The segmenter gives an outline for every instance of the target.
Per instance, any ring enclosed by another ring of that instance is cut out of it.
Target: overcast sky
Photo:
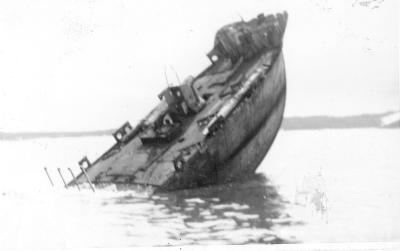
[[[284,42],[284,50],[287,68],[288,92],[286,116],[329,115],[343,115],[380,112],[399,109],[398,45],[399,41],[398,10],[397,1],[385,1],[380,4],[360,5],[353,1],[227,1],[157,1],[99,0],[57,1],[50,0],[32,1],[0,1],[0,131],[71,131],[116,128],[129,119],[133,125],[146,114],[157,102],[157,95],[165,87],[164,68],[173,65],[181,79],[190,74],[196,75],[209,64],[205,55],[212,47],[215,33],[219,27],[231,22],[255,17],[260,12],[268,13],[286,9],[290,15]],[[169,70],[169,79],[176,82],[173,71]]]

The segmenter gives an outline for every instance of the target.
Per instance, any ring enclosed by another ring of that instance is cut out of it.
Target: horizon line
[[[400,111],[389,111],[389,112],[343,116],[318,115],[308,116],[298,116],[284,117],[281,128],[283,130],[309,130],[332,129],[370,128],[400,128]],[[51,137],[49,138],[66,137],[75,137],[98,136],[106,136],[111,135],[116,129],[103,129],[101,130],[66,131],[41,131],[33,132],[35,131],[8,132],[0,131],[0,140],[29,139]],[[395,116],[394,120],[384,124],[385,117]]]

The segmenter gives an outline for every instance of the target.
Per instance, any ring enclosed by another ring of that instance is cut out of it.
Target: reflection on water
[[[146,230],[137,228],[143,224],[138,224],[138,220],[146,220],[151,226],[165,232],[164,238],[169,239],[165,245],[171,244],[175,245],[186,244],[206,244],[210,243],[217,244],[276,243],[287,243],[295,241],[281,238],[274,233],[273,228],[284,225],[301,224],[292,220],[285,212],[285,202],[279,195],[274,187],[268,184],[268,180],[262,175],[258,174],[248,180],[234,183],[187,190],[182,190],[169,193],[153,195],[149,198],[141,198],[130,195],[117,198],[102,204],[106,207],[112,204],[123,205],[126,209],[123,214],[124,224],[130,236],[135,237],[145,234]]]

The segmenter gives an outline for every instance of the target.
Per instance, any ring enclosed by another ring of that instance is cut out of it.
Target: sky
[[[243,19],[248,20],[262,12],[266,14],[284,10],[290,14],[283,49],[286,64],[288,93],[285,116],[331,115],[336,116],[392,111],[400,109],[398,48],[399,43],[398,6],[397,1],[367,1],[361,5],[356,1],[312,0],[292,1],[228,0],[218,1],[190,1],[176,0],[166,1],[90,0],[60,1],[44,0],[36,1],[0,1],[0,131],[16,132],[21,131],[80,131],[116,128],[128,120],[134,124],[147,114],[158,101],[157,96],[166,86],[164,72],[166,68],[169,81],[177,83],[173,69],[177,72],[181,80],[190,75],[196,75],[208,66],[209,62],[205,55],[212,47],[216,31],[223,25]]]

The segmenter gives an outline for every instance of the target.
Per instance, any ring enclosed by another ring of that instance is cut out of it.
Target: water
[[[400,190],[398,167],[400,163],[398,156],[400,133],[398,129],[367,128],[303,130],[281,130],[269,153],[253,177],[238,182],[152,195],[145,189],[138,190],[122,189],[111,186],[92,192],[88,186],[79,191],[75,188],[65,189],[55,169],[60,166],[66,179],[70,179],[65,167],[70,166],[77,172],[75,161],[85,154],[92,156],[106,148],[110,137],[95,137],[21,140],[0,142],[0,149],[3,155],[0,166],[2,171],[0,192],[0,249],[15,248],[50,248],[117,247],[152,245],[282,243],[386,241],[400,240],[400,226],[393,220],[400,217],[400,202],[398,194]],[[51,186],[44,172],[42,162],[47,165],[56,186]]]
[[[92,192],[88,186],[81,187],[81,192],[75,186],[65,190],[56,169],[60,166],[66,180],[71,180],[65,167],[70,166],[77,174],[77,168],[73,161],[86,154],[92,157],[107,147],[110,137],[84,137],[82,138],[46,138],[0,142],[0,148],[7,157],[2,160],[3,167],[12,166],[13,168],[2,170],[8,175],[1,178],[2,188],[0,196],[0,212],[1,228],[0,247],[7,248],[15,247],[20,248],[32,247],[43,248],[66,247],[121,247],[138,245],[226,244],[263,243],[281,243],[294,242],[294,239],[281,239],[273,230],[276,226],[296,224],[284,210],[286,203],[263,173],[257,174],[250,178],[232,183],[152,195],[148,190],[141,188],[132,189],[132,187],[118,188],[113,185]],[[48,167],[49,172],[55,187],[51,186],[43,169],[44,165]]]
[[[53,193],[39,194],[3,194],[3,203],[14,215],[14,219],[7,218],[8,226],[3,223],[2,230],[8,229],[12,230],[4,234],[2,244],[20,247],[119,247],[137,245],[174,245],[197,244],[234,244],[257,243],[285,243],[295,241],[280,238],[273,230],[276,226],[283,225],[299,224],[284,213],[285,201],[279,195],[274,187],[270,185],[264,175],[257,175],[251,179],[238,183],[234,183],[191,190],[185,190],[148,196],[145,191],[139,193],[132,191],[118,191],[110,186],[107,191],[99,190],[94,194],[86,188],[83,192],[58,190]],[[15,242],[9,240],[13,238]]]

